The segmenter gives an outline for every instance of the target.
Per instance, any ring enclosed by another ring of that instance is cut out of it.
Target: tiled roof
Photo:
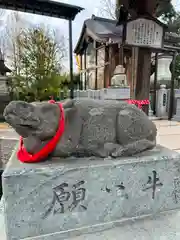
[[[86,37],[90,36],[90,37],[98,42],[108,42],[110,38],[113,42],[122,42],[122,38],[123,30],[122,26],[117,26],[117,21],[109,19],[97,17],[93,15],[91,19],[89,19],[85,20],[80,37],[74,51],[76,53],[80,52],[81,50],[84,46],[84,42],[86,39]],[[180,46],[180,35],[176,34],[177,33],[166,32],[164,41],[166,45],[173,46]]]
[[[49,16],[66,19],[71,19],[72,21],[75,17],[83,8],[82,8],[78,6],[68,4],[59,2],[58,1],[40,0],[33,0],[29,1],[19,0],[6,0],[4,1],[0,0],[0,8],[6,9],[15,10],[32,13]]]

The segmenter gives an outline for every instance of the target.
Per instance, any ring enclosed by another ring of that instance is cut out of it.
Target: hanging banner
[[[81,55],[75,55],[76,61],[76,65],[78,69],[79,72],[81,69],[80,56]]]

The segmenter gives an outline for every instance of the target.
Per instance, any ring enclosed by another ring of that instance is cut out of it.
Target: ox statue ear
[[[73,99],[69,99],[65,100],[62,104],[64,109],[71,108],[73,108],[74,104],[74,103]]]
[[[64,111],[65,113],[65,117],[67,118],[69,118],[73,117],[73,115],[75,111],[76,110],[74,106],[74,102],[73,99],[69,99],[65,100],[62,104],[63,104]]]
[[[74,113],[76,112],[76,108],[74,107],[70,108],[66,108],[64,109],[65,115],[66,118],[70,118],[73,117]]]

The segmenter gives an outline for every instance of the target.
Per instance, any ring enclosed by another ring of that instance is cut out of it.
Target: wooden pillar
[[[130,88],[131,92],[130,93],[131,99],[135,99],[135,90],[136,86],[137,72],[138,56],[139,48],[137,47],[132,47],[132,55],[131,60],[132,58],[131,63],[132,61],[131,68],[131,73]]]
[[[105,58],[104,65],[105,63],[104,70],[104,88],[107,88],[109,84],[109,81],[106,80],[109,80],[108,74],[109,72],[109,64],[106,63],[109,62],[109,46],[106,45],[105,48],[105,53],[104,60]]]
[[[119,65],[122,65],[123,67],[124,61],[124,51],[123,46],[119,44]]]
[[[82,68],[82,55],[80,55],[80,84],[79,89],[82,90],[83,86],[83,82],[82,81],[83,77]]]
[[[173,56],[172,67],[172,69],[171,74],[172,72],[171,78],[171,82],[170,97],[170,103],[169,107],[168,120],[172,120],[171,119],[173,116],[174,100],[174,88],[175,72],[175,68],[177,53],[175,52]]]
[[[109,45],[109,85],[107,86],[111,86],[111,82],[112,72],[112,62],[113,52],[112,45]]]
[[[157,80],[158,66],[158,53],[156,53],[155,56],[155,67],[154,80],[154,84],[153,89],[154,93],[153,98],[153,114],[156,115],[156,96],[157,84]]]
[[[88,71],[84,71],[84,80],[85,78],[84,85],[84,90],[86,90],[87,86],[87,72]],[[84,69],[86,70],[86,64],[87,66],[86,61],[86,51],[85,49],[84,56]]]
[[[148,99],[149,101],[150,84],[150,80],[151,62],[151,50],[147,48],[139,48],[138,58],[137,75],[135,91],[135,99],[138,100],[143,100]],[[143,111],[148,115],[148,105],[144,105],[143,107]]]

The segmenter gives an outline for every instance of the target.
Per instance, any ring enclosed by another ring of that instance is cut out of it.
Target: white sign
[[[104,99],[118,100],[129,99],[130,97],[130,88],[106,88],[108,89],[104,89]]]
[[[143,47],[160,48],[162,47],[163,33],[163,27],[157,23],[151,20],[150,20],[142,18],[135,20],[127,23],[126,36],[126,44],[131,45],[133,45]]]

